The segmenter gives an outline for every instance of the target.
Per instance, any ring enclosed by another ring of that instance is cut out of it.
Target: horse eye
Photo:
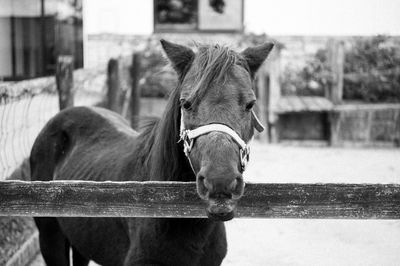
[[[247,104],[246,105],[246,110],[249,111],[252,109],[256,102],[256,100],[253,100]]]
[[[181,101],[181,108],[182,106],[185,110],[189,110],[191,107],[191,102],[183,99]]]

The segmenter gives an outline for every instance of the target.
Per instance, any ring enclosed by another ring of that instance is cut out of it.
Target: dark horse
[[[67,180],[122,181],[196,181],[198,194],[207,204],[206,212],[210,218],[187,219],[155,218],[66,218],[36,217],[35,221],[39,230],[41,251],[47,265],[69,265],[69,251],[72,247],[73,265],[87,265],[90,259],[102,265],[220,265],[227,252],[225,229],[223,221],[233,218],[237,200],[243,195],[244,185],[242,174],[248,158],[247,142],[252,138],[254,129],[263,130],[252,110],[256,99],[253,86],[254,75],[274,45],[268,43],[247,49],[240,53],[218,45],[198,45],[196,54],[191,48],[161,40],[161,44],[172,66],[178,75],[178,85],[172,92],[162,119],[147,123],[140,134],[130,128],[126,121],[119,115],[101,108],[89,107],[77,107],[64,110],[49,121],[35,141],[30,158],[32,180]]]

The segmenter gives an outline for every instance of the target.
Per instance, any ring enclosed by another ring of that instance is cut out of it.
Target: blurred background
[[[34,140],[45,123],[61,109],[74,105],[93,105],[105,107],[123,114],[136,129],[141,117],[161,115],[169,94],[176,84],[176,78],[162,54],[159,42],[160,38],[194,47],[196,42],[224,44],[239,50],[271,40],[277,45],[257,75],[255,88],[258,99],[256,110],[268,130],[256,136],[247,180],[253,182],[400,183],[400,2],[396,0],[293,0],[271,1],[243,0],[113,0],[0,0],[0,179],[29,179],[29,165],[26,160]],[[225,265],[397,265],[400,258],[400,222],[394,221],[254,220],[237,220],[227,223],[229,250]],[[37,233],[31,219],[9,217],[0,219],[0,265],[44,265],[38,253]],[[63,102],[60,95],[67,95],[68,100]]]

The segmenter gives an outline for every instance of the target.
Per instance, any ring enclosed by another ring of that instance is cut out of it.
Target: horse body
[[[35,221],[40,232],[39,237],[42,254],[48,265],[69,265],[69,248],[73,249],[73,266],[87,265],[90,259],[102,265],[220,265],[227,252],[227,243],[223,221],[233,218],[233,211],[237,200],[243,193],[242,169],[238,155],[237,146],[230,137],[219,132],[211,132],[193,141],[193,152],[184,154],[182,143],[177,143],[181,133],[180,127],[183,123],[189,128],[215,123],[225,124],[237,132],[247,142],[253,134],[253,120],[248,110],[248,101],[252,102],[254,97],[250,83],[255,70],[265,58],[272,46],[262,47],[262,61],[254,54],[246,64],[247,70],[233,62],[223,65],[221,70],[229,73],[221,76],[237,79],[237,82],[224,82],[212,76],[197,82],[192,70],[197,63],[193,52],[188,48],[163,41],[163,47],[179,77],[179,85],[172,93],[162,118],[149,123],[140,134],[129,127],[128,123],[119,115],[104,109],[92,107],[77,107],[64,110],[48,122],[35,141],[30,158],[32,180],[43,180],[142,181],[151,180],[196,181],[199,196],[209,203],[208,213],[211,219],[130,218],[69,218],[36,217]],[[181,100],[188,101],[192,92],[188,84],[200,84],[205,82],[211,87],[217,87],[211,83],[216,81],[224,90],[215,90],[210,95],[204,87],[202,92],[195,88],[195,96],[190,108]],[[234,58],[224,47],[218,55],[224,60]],[[215,63],[199,61],[203,68]],[[210,68],[208,76],[214,75],[215,69]],[[236,108],[238,115],[231,112],[231,108]],[[196,112],[191,112],[196,105]],[[214,148],[220,152],[215,153]]]
[[[163,265],[194,265],[198,263],[202,265],[212,265],[212,261],[219,257],[221,262],[226,252],[225,228],[221,222],[212,222],[206,219],[174,219],[130,218],[60,218],[35,218],[39,228],[43,228],[41,236],[51,223],[60,228],[50,228],[54,231],[60,230],[60,237],[56,242],[66,242],[78,252],[102,265],[137,265],[149,263]],[[78,107],[65,110],[52,119],[43,130],[35,143],[31,156],[32,180],[83,180],[106,181],[142,181],[148,179],[148,174],[137,159],[138,147],[138,133],[131,129],[121,117],[105,109],[89,107]],[[36,162],[34,158],[38,158],[52,152],[54,170],[51,170],[47,161]],[[57,255],[55,264],[59,265],[63,258],[67,261],[66,254],[61,257]],[[215,258],[209,263],[206,258]],[[212,242],[207,238],[213,236]],[[199,263],[207,260],[206,264]],[[47,145],[41,145],[42,141]]]

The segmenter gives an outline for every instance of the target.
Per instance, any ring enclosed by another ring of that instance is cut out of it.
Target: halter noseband
[[[194,171],[189,155],[193,146],[194,140],[198,137],[215,131],[224,133],[230,136],[239,146],[239,153],[242,173],[244,171],[247,165],[249,160],[250,148],[248,144],[233,130],[229,127],[223,124],[215,123],[209,124],[202,126],[196,128],[192,130],[186,129],[185,128],[183,117],[183,112],[181,109],[180,134],[180,140],[178,141],[183,141],[184,152],[193,170]]]

